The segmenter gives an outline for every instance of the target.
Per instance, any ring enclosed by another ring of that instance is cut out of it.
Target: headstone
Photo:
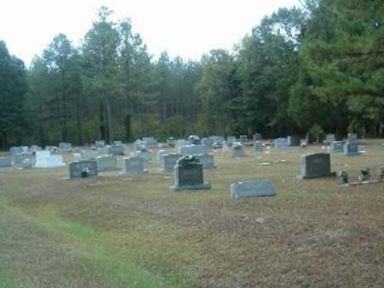
[[[145,147],[150,148],[156,147],[157,145],[157,141],[152,137],[143,137],[143,141],[145,145]]]
[[[134,151],[137,151],[148,148],[146,147],[146,143],[141,140],[142,139],[138,139],[134,141],[133,146]]]
[[[279,149],[284,149],[288,147],[288,142],[286,138],[281,138],[283,137],[279,138],[278,138],[274,140],[274,148]]]
[[[348,138],[347,142],[350,143],[357,143],[358,141],[358,135],[355,133],[350,133],[348,134]]]
[[[82,160],[84,161],[71,162],[69,165],[69,178],[72,179],[78,179],[83,178],[94,177],[98,175],[97,162],[94,160]]]
[[[247,140],[247,135],[241,135],[240,134],[239,139],[241,143],[245,143]]]
[[[190,163],[184,166],[180,165],[175,165],[174,169],[175,175],[175,184],[171,188],[171,192],[176,192],[182,190],[195,190],[210,189],[212,185],[204,183],[203,172],[203,165],[199,163]]]
[[[255,133],[253,137],[254,141],[261,141],[262,139],[262,135],[259,133]]]
[[[214,141],[212,138],[202,138],[201,141],[201,145],[207,147],[205,148],[211,149],[213,147]]]
[[[187,145],[179,148],[180,152],[183,155],[190,155],[205,154],[207,150],[208,149],[204,146],[200,145]]]
[[[230,147],[232,146],[234,142],[239,142],[237,141],[235,136],[228,136],[226,141],[229,148]]]
[[[17,167],[24,168],[24,166],[28,166],[26,167],[29,168],[29,166],[33,166],[34,162],[34,158],[32,154],[28,153],[18,153],[20,154],[15,154],[13,158],[14,165]]]
[[[68,150],[72,148],[72,144],[71,143],[61,142],[59,144],[59,149],[62,150]]]
[[[245,156],[244,147],[240,142],[234,142],[231,148],[232,153],[232,157],[236,158],[240,157],[244,157]]]
[[[254,144],[254,150],[259,152],[263,151],[263,145],[261,141],[255,141]]]
[[[105,146],[105,141],[103,140],[96,140],[94,144],[94,146],[96,149],[99,148],[104,148]]]
[[[332,141],[330,144],[330,152],[336,153],[337,152],[343,152],[344,150],[344,142],[342,141]]]
[[[200,145],[201,143],[199,136],[195,135],[190,135],[188,138],[188,144],[191,145]]]
[[[28,151],[28,146],[12,146],[10,149],[10,153],[14,155],[18,154],[27,153]]]
[[[356,142],[348,142],[344,144],[344,155],[349,156],[356,156],[362,154],[359,151],[358,143]]]
[[[327,134],[326,137],[326,143],[332,144],[331,143],[335,141],[336,141],[336,139],[335,134]]]
[[[86,149],[88,150],[81,150],[80,152],[82,160],[96,160],[97,156],[102,156],[98,154],[96,150],[90,150]]]
[[[136,156],[136,155],[143,159],[144,168],[145,167],[147,167],[149,163],[150,162],[152,157],[152,153],[149,151],[145,149],[140,150],[142,151],[137,151],[133,153],[131,153],[132,156]]]
[[[303,155],[302,158],[302,170],[301,177],[302,179],[311,178],[315,178],[328,177],[332,175],[331,170],[330,158],[330,154],[329,153],[325,153],[319,152],[320,153],[315,153]]]
[[[206,154],[201,154],[197,155],[197,159],[198,158],[200,163],[203,165],[203,169],[212,169],[216,167],[215,164],[214,160],[214,156],[213,154],[209,154],[205,153]]]
[[[36,154],[36,162],[35,167],[38,168],[53,168],[65,166],[63,159],[61,155],[54,155],[49,151],[44,150],[42,151],[37,151]]]
[[[115,143],[111,145],[108,149],[109,154],[116,155],[114,156],[120,155],[124,155],[124,146],[121,144],[117,144]]]
[[[12,167],[12,163],[11,158],[7,157],[0,157],[0,168],[8,168]]]
[[[177,153],[172,153],[170,154],[166,154],[163,156],[162,169],[164,171],[173,171],[174,167],[176,164],[178,159],[184,155]]]
[[[270,181],[265,180],[261,180],[259,181],[248,181],[232,183],[230,187],[230,194],[232,198],[244,198],[255,197],[274,196],[276,195],[276,191]]]
[[[161,165],[162,165],[164,154],[165,156],[166,152],[165,150],[159,150],[157,153],[157,163]]]
[[[219,136],[213,135],[208,138],[210,139],[214,142],[212,143],[218,143],[222,144],[225,140],[223,136]]]
[[[287,138],[287,142],[288,146],[292,147],[296,147],[300,146],[300,137],[296,136],[288,136]]]
[[[142,158],[137,155],[137,156],[124,157],[124,165],[123,174],[127,176],[132,176],[143,173],[144,171],[144,162]]]
[[[117,170],[117,160],[115,156],[111,155],[106,155],[104,156],[98,156],[97,159],[97,168],[99,172]]]
[[[119,140],[115,140],[114,142],[113,140],[113,145],[123,145],[123,142]]]

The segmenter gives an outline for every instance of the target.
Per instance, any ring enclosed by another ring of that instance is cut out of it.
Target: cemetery
[[[107,236],[99,239],[113,261],[120,261],[119,252],[109,245],[125,245],[132,255],[149,255],[155,253],[156,257],[147,259],[148,263],[172,269],[184,277],[187,271],[194,271],[193,264],[212,257],[212,252],[206,252],[207,247],[225,249],[231,258],[218,255],[217,263],[223,263],[235,271],[242,261],[269,257],[277,250],[285,259],[273,271],[277,273],[292,261],[301,261],[314,274],[318,261],[328,263],[334,267],[352,259],[352,251],[366,252],[363,242],[368,236],[365,226],[379,227],[384,215],[380,203],[384,198],[384,149],[382,140],[366,140],[358,142],[366,152],[356,157],[347,157],[342,153],[325,153],[320,145],[310,145],[305,148],[295,146],[285,149],[267,146],[268,140],[255,140],[252,146],[244,146],[235,141],[228,151],[210,149],[210,154],[189,155],[177,154],[177,148],[154,148],[150,151],[158,157],[158,161],[151,161],[144,165],[145,157],[135,150],[134,144],[124,144],[130,156],[110,154],[98,157],[94,149],[71,147],[76,151],[94,151],[94,158],[77,161],[69,150],[62,154],[65,165],[49,169],[33,169],[50,163],[51,152],[40,152],[35,156],[20,156],[35,162],[30,170],[19,169],[10,153],[1,153],[0,164],[8,169],[0,169],[0,183],[3,183],[0,195],[0,204],[6,207],[12,203],[23,206],[21,211],[36,221],[57,215],[59,221],[97,231],[114,230]],[[232,283],[238,272],[228,274],[226,268],[219,266],[213,267],[207,264],[204,268],[205,273],[216,273],[228,283]],[[116,238],[115,233],[123,233],[123,227],[133,222],[140,230],[133,230],[123,238]],[[232,157],[233,147],[239,147],[247,156],[237,160]],[[184,152],[199,146],[179,141],[179,150]],[[342,253],[329,250],[329,244],[348,245]],[[381,242],[372,241],[372,253],[379,253],[383,247]],[[73,233],[75,238],[90,244],[95,241]],[[324,271],[330,277],[338,277],[337,268]],[[157,258],[166,256],[173,261],[157,263]],[[208,162],[217,169],[202,169]],[[251,272],[243,274],[244,279],[253,279]],[[382,239],[378,229],[371,237]],[[258,266],[262,273],[267,273],[267,267]],[[168,239],[171,230],[178,238]],[[52,229],[62,229],[52,223]],[[302,249],[307,249],[305,256],[301,254]],[[265,241],[262,237],[269,237],[272,241]],[[98,207],[96,216],[92,207]]]
[[[50,1],[3,1],[0,14],[0,288],[367,288],[384,288],[384,1],[338,0],[272,0],[265,1]]]

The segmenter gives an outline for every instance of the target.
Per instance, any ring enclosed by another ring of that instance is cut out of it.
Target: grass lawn
[[[11,287],[225,287],[241,288],[264,287],[384,287],[384,183],[346,188],[340,186],[335,178],[300,180],[296,177],[301,171],[300,154],[321,150],[318,145],[305,148],[293,148],[283,152],[255,153],[248,147],[244,159],[232,159],[228,153],[215,152],[216,170],[205,170],[205,179],[213,184],[211,190],[171,194],[168,189],[173,183],[173,174],[160,174],[154,159],[147,174],[129,178],[120,176],[118,172],[107,172],[96,178],[74,181],[64,180],[68,173],[67,168],[22,170],[0,170],[0,288]],[[376,169],[384,164],[383,140],[369,140],[364,145],[365,154],[353,157],[331,154],[332,170],[348,170],[352,179],[356,180],[359,169],[367,165]],[[278,195],[270,198],[234,199],[229,198],[229,186],[234,180],[269,179],[276,188]],[[272,165],[261,166],[264,161]]]

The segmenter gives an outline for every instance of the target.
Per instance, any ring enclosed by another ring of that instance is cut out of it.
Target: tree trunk
[[[110,102],[108,97],[105,97],[105,107],[106,111],[107,129],[107,139],[106,139],[108,144],[111,144],[113,139],[113,129],[112,118],[112,114]]]

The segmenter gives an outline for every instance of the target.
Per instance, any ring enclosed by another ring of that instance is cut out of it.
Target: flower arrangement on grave
[[[369,168],[367,167],[365,167],[361,169],[360,172],[359,176],[359,180],[363,182],[365,181],[369,181],[371,178],[371,173]]]
[[[195,155],[187,155],[182,157],[181,157],[177,160],[176,165],[176,166],[181,167],[185,167],[191,164],[195,164],[200,163],[200,162],[199,158]]]
[[[341,184],[347,184],[349,183],[348,174],[346,171],[340,171],[339,173],[339,177]]]
[[[380,180],[382,180],[383,182],[384,178],[384,167],[383,165],[380,169],[379,174]]]
[[[236,150],[241,150],[243,146],[240,142],[234,142],[233,145],[233,149]]]

